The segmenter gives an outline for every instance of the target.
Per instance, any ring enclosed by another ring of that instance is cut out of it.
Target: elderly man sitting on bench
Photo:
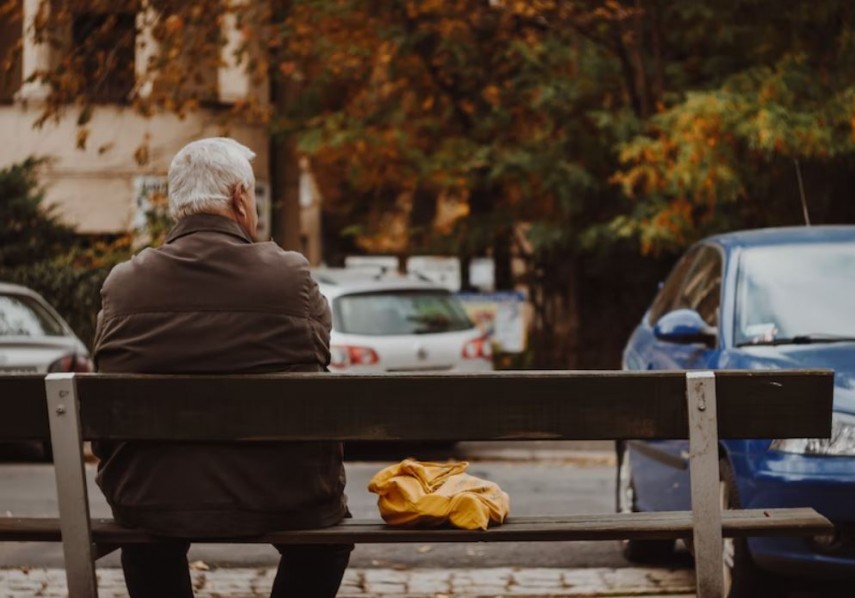
[[[251,150],[229,138],[207,138],[188,144],[174,157],[169,170],[169,205],[176,223],[162,248],[144,250],[112,271],[103,286],[94,355],[98,371],[110,373],[192,374],[235,374],[324,371],[329,361],[330,311],[301,254],[284,251],[272,242],[254,243],[257,220]],[[325,527],[339,523],[347,514],[341,443],[331,442],[221,444],[97,443],[94,450],[100,461],[97,479],[118,522],[175,540],[162,543],[123,546],[122,564],[130,597],[193,597],[187,562],[188,538],[252,536],[276,530]],[[336,596],[353,545],[277,546],[282,556],[271,595],[277,597]]]

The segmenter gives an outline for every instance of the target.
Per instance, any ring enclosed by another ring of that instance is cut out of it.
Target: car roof
[[[9,283],[0,282],[0,293],[10,293],[21,294],[30,296],[34,297],[38,297],[37,293],[31,289],[20,285]]]
[[[808,226],[769,228],[744,230],[712,236],[702,241],[708,243],[715,243],[729,249],[734,248],[744,248],[762,246],[839,242],[855,242],[855,226],[849,225],[822,225],[820,226]]]
[[[404,275],[396,273],[391,273],[381,268],[324,268],[312,270],[312,275],[323,289],[325,294],[338,295],[352,293],[423,290],[440,291],[448,290],[427,279],[414,275]]]

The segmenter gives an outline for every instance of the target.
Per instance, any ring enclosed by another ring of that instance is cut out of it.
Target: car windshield
[[[460,302],[450,293],[443,291],[421,291],[417,290],[352,294],[341,296],[334,301],[335,328],[342,333],[370,335],[401,335],[438,333],[465,330],[473,327]]]
[[[39,302],[32,298],[24,295],[6,294],[0,294],[0,337],[9,336],[28,336],[32,337],[45,336],[63,336],[65,332],[62,326]]]
[[[737,345],[754,344],[776,344],[788,342],[830,342],[855,338],[855,311],[852,307],[852,299],[855,295],[855,244],[818,244],[752,248],[744,252],[740,261],[735,339]]]

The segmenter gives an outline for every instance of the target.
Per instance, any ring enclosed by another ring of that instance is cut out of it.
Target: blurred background
[[[182,145],[201,136],[230,135],[254,149],[261,237],[305,253],[314,266],[364,268],[422,276],[459,295],[471,317],[492,336],[496,368],[618,368],[624,342],[678,254],[704,235],[739,228],[853,221],[852,180],[855,175],[855,7],[847,0],[816,3],[763,0],[500,0],[418,1],[343,0],[0,0],[0,278],[41,292],[90,348],[101,283],[112,265],[145,246],[161,243],[169,224],[164,207],[168,161]]]

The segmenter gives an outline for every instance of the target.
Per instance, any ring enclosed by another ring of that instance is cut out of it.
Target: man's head
[[[254,240],[257,226],[257,216],[254,191],[255,179],[250,162],[255,156],[254,152],[232,139],[219,137],[203,139],[189,143],[176,154],[169,167],[168,180],[170,212],[176,220],[195,214],[204,213],[217,214],[234,219]]]

